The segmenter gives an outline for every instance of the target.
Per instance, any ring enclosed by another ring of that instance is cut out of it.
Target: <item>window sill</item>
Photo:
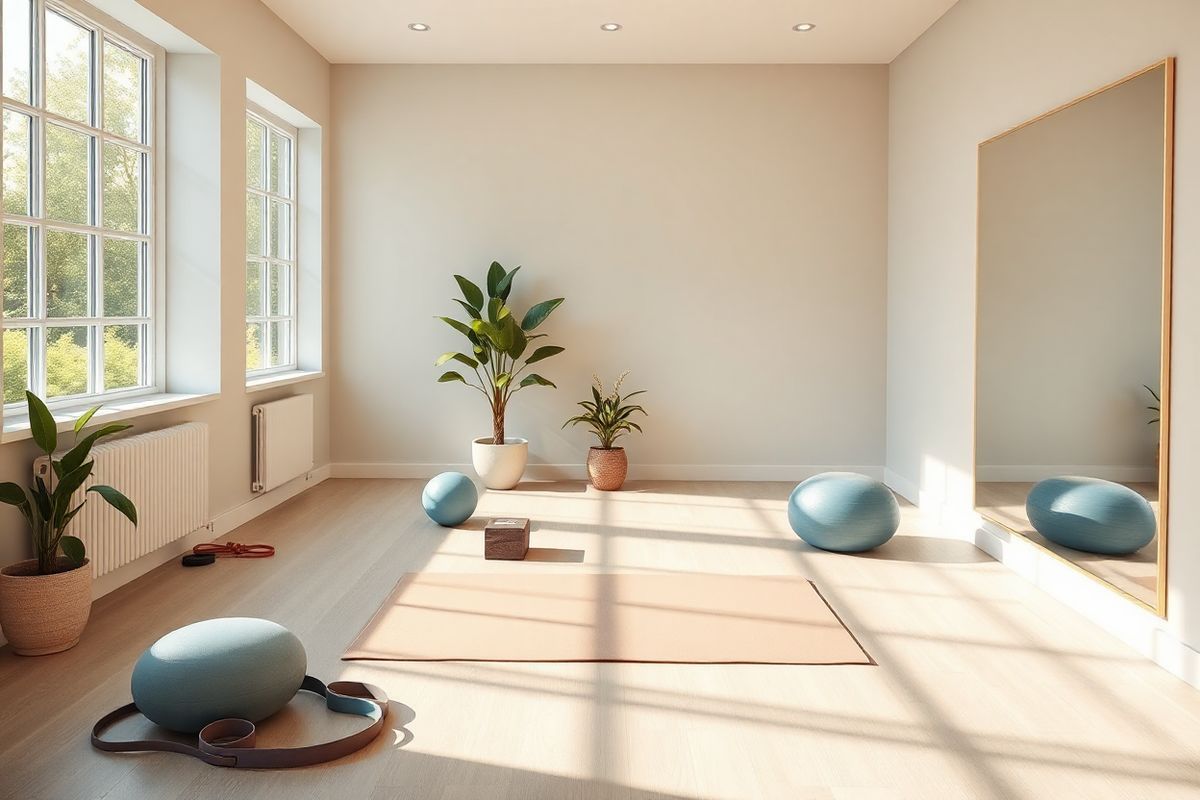
[[[89,425],[99,422],[113,422],[187,407],[209,402],[218,398],[220,393],[198,394],[183,394],[159,393],[134,397],[104,405],[92,418]],[[7,443],[32,438],[28,415],[22,414],[5,415],[0,442]],[[59,432],[71,431],[76,419],[97,402],[93,401],[77,407],[53,410]]]
[[[290,371],[259,376],[248,377],[246,385],[246,393],[252,393],[278,387],[323,378],[325,373],[319,370],[294,370]]]

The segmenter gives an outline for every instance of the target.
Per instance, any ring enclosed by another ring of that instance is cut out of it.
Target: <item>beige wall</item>
[[[250,395],[245,393],[244,264],[245,99],[247,77],[263,86],[325,128],[326,159],[328,165],[329,121],[329,64],[264,6],[251,0],[141,0],[144,7],[220,57],[221,87],[221,213],[220,228],[221,330],[212,332],[212,341],[221,347],[221,397],[201,406],[133,420],[137,430],[149,430],[188,420],[208,422],[211,440],[211,512],[217,516],[250,500],[250,405],[299,392],[313,392],[316,400],[316,464],[329,463],[329,404],[328,379]],[[26,557],[29,549],[27,532],[18,514],[6,508],[0,514],[0,564]],[[0,479],[27,482],[35,449],[30,441],[0,445]],[[120,14],[122,2],[103,2],[104,11]],[[329,217],[327,210],[322,223],[327,236]],[[327,276],[330,270],[328,252],[324,253]]]
[[[1150,396],[1142,386],[1159,387],[1161,334],[1165,66],[1159,68],[983,146],[979,164],[979,253],[977,462],[980,480],[1038,480],[1064,471],[1114,479],[1153,479],[1159,428],[1148,425]]]
[[[894,482],[933,506],[962,510],[970,507],[973,432],[976,167],[977,143],[1022,121],[1172,54],[1178,57],[1175,229],[1172,479],[1168,565],[1168,620],[1143,648],[1163,661],[1179,657],[1173,668],[1182,675],[1184,662],[1195,665],[1195,654],[1172,649],[1171,639],[1200,647],[1200,536],[1200,501],[1193,489],[1200,481],[1200,319],[1200,228],[1192,222],[1200,216],[1200,89],[1193,66],[1200,61],[1200,5],[1192,0],[962,0],[892,65],[890,70],[888,464]]]
[[[515,398],[508,433],[531,439],[531,463],[582,464],[590,441],[584,430],[559,431],[592,379],[632,369],[629,386],[648,389],[646,435],[628,442],[634,465],[682,465],[671,476],[794,474],[798,471],[746,470],[746,466],[883,464],[886,130],[886,68],[873,66],[338,66],[333,71],[336,261],[345,267],[336,275],[333,461],[441,465],[467,462],[470,438],[491,432],[484,398],[459,385],[438,385],[433,359],[459,342],[433,315],[455,312],[453,272],[480,279],[491,260],[524,265],[515,299],[519,306],[559,294],[567,300],[544,327],[567,352],[542,365],[559,390],[531,389]]]

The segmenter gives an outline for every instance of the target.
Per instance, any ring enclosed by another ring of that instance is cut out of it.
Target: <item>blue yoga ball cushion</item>
[[[431,479],[426,485],[422,495],[422,502],[424,509],[431,520],[444,527],[453,527],[461,524],[471,517],[475,510],[478,502],[478,492],[474,483],[467,475],[457,472],[444,472]]]
[[[1127,486],[1098,478],[1071,476],[1048,478],[1036,484],[1027,496],[1026,509],[1028,520],[1040,534],[1051,541],[1076,550],[1105,555],[1123,555],[1133,553],[1151,542],[1156,534],[1157,522],[1153,507],[1142,495]]]
[[[306,655],[300,640],[280,624],[258,618],[219,618],[194,623],[164,635],[141,655],[133,669],[131,688],[134,704],[149,720],[166,729],[184,733],[196,733],[207,724],[224,718],[240,718],[255,722],[270,716],[284,707],[298,691],[306,673]]]
[[[788,504],[788,518],[793,531],[812,546],[825,550],[847,553],[862,552],[882,545],[894,535],[900,524],[899,504],[889,489],[880,482],[860,474],[844,472],[829,472],[812,477],[799,484],[791,493]]]

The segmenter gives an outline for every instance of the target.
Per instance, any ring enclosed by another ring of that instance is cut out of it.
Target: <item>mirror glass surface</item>
[[[1172,64],[1167,61],[980,145],[979,184],[976,428],[976,508],[982,516],[1024,537],[1162,614],[1165,541],[1159,486],[1165,487],[1165,448],[1159,446],[1166,419],[1157,409],[1169,377],[1164,353],[1170,350],[1163,319],[1169,315],[1169,183]]]

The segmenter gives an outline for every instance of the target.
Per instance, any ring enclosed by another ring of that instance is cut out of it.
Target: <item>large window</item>
[[[296,252],[295,130],[263,112],[251,109],[246,120],[247,154],[246,235],[247,245],[246,300],[246,338],[247,372],[252,375],[296,369],[296,303],[297,295]]]
[[[102,26],[65,4],[48,0],[3,0],[3,175],[2,198],[3,250],[3,359],[4,403],[23,403],[27,388],[60,405],[95,396],[151,391],[155,384],[154,266],[156,261],[153,189],[156,169],[154,139],[154,54],[133,44],[126,34]]]

